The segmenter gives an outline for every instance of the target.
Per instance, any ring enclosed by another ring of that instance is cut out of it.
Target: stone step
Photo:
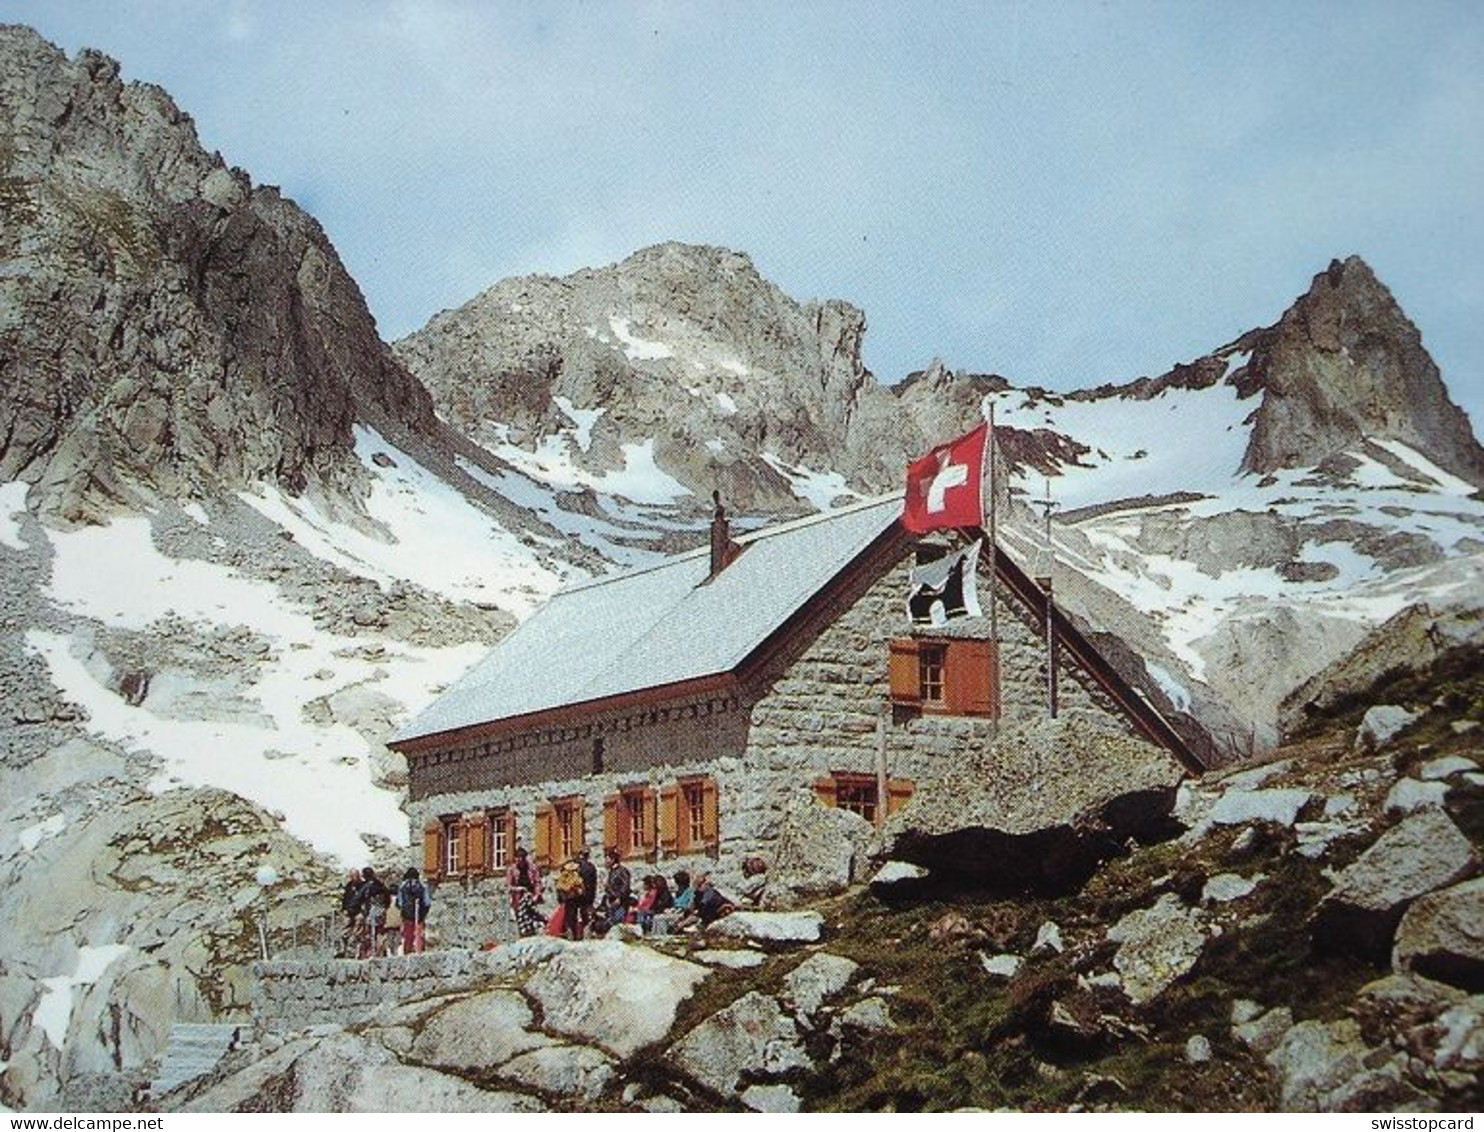
[[[150,1084],[149,1097],[158,1098],[212,1071],[234,1046],[244,1022],[220,1023],[177,1023],[173,1025],[161,1062],[159,1074]]]

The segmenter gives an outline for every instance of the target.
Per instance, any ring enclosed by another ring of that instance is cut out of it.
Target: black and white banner
[[[982,615],[977,593],[977,566],[982,540],[978,540],[963,550],[917,568],[911,572],[908,605],[910,620],[916,624],[940,626],[951,620],[964,617],[978,617]]]

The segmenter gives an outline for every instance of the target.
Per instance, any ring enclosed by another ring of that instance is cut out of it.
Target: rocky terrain
[[[1182,786],[1167,835],[1128,847],[1069,892],[987,893],[956,875],[889,863],[870,885],[851,885],[832,830],[798,856],[835,865],[827,886],[800,911],[736,913],[705,934],[595,941],[527,940],[484,953],[380,961],[401,988],[391,997],[361,994],[367,964],[281,961],[258,968],[268,983],[293,978],[215,1072],[155,1101],[165,1110],[399,1110],[432,1107],[457,1111],[936,1110],[966,1108],[1465,1112],[1478,1107],[1484,1075],[1484,880],[1484,775],[1478,760],[1484,708],[1478,648],[1453,649],[1422,673],[1366,687],[1366,698],[1397,702],[1328,712],[1273,760]],[[912,804],[892,824],[910,831],[931,806]]]
[[[1193,713],[1234,758],[1309,735],[1263,769],[1184,788],[1174,830],[1162,818],[1175,778],[1105,795],[1101,776],[1076,814],[1005,813],[1001,798],[973,798],[959,830],[921,821],[894,829],[895,887],[844,890],[881,846],[851,814],[797,814],[768,890],[770,907],[816,902],[803,941],[767,920],[733,922],[743,939],[605,944],[603,964],[546,943],[493,960],[477,992],[427,992],[369,1018],[251,1032],[237,1062],[161,1106],[392,1108],[411,1095],[426,1107],[1138,1105],[1228,1107],[1478,1104],[1461,1080],[1477,1070],[1477,968],[1430,945],[1396,960],[1398,984],[1360,993],[1387,973],[1383,943],[1440,932],[1473,905],[1430,894],[1425,929],[1391,922],[1420,890],[1375,909],[1342,893],[1308,926],[1318,901],[1417,807],[1447,817],[1472,847],[1432,890],[1452,891],[1479,850],[1478,789],[1475,744],[1484,553],[1480,451],[1409,321],[1360,259],[1332,264],[1278,321],[1159,377],[1063,395],[934,366],[886,388],[860,362],[865,316],[845,302],[790,299],[738,252],[668,243],[570,277],[509,280],[388,347],[321,227],[288,199],[199,147],[191,121],[160,89],[121,82],[117,63],[90,51],[72,60],[25,28],[0,28],[0,803],[0,1102],[15,1107],[125,1107],[158,1066],[174,1024],[248,1018],[260,950],[315,956],[345,866],[405,866],[404,769],[384,738],[561,583],[702,541],[708,493],[720,485],[743,523],[897,486],[902,460],[972,424],[987,393],[998,397],[1008,553],[1039,575],[1160,707]],[[944,891],[942,847],[961,835],[1006,852],[1036,836],[1066,855],[1056,894]],[[625,1036],[604,1029],[629,967],[668,991],[647,1026]],[[1007,738],[1006,748],[1074,767],[1093,739],[1061,732]],[[1326,1066],[1322,1087],[1236,1033],[1251,1022]],[[1352,752],[1360,711],[1378,703],[1406,712],[1412,730]],[[1148,936],[1179,942],[1170,983],[1135,966]],[[455,1048],[471,1017],[492,1042],[477,1067]],[[1049,547],[1034,508],[1048,481],[1061,509]],[[588,1006],[565,1016],[542,979]],[[1198,1036],[1215,1052],[1211,1062],[1179,1053]],[[1371,941],[1361,956],[1333,947],[1349,937]],[[1434,822],[1428,844],[1458,843]]]

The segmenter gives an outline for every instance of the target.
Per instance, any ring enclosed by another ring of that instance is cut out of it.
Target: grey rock
[[[1192,969],[1204,948],[1207,938],[1199,912],[1184,905],[1177,895],[1167,892],[1151,908],[1137,910],[1126,915],[1108,931],[1106,938],[1121,945],[1112,962],[1122,978],[1126,995],[1137,1005],[1148,1002]]]
[[[671,1048],[670,1055],[675,1065],[695,1079],[723,1096],[735,1095],[744,1076],[777,1075],[796,1069],[808,1069],[811,1064],[794,1021],[786,1016],[776,1001],[757,992],[750,992],[701,1023]]]
[[[1213,1055],[1212,1047],[1209,1039],[1199,1033],[1190,1037],[1185,1044],[1184,1053],[1185,1059],[1192,1064],[1198,1064],[1209,1062]]]
[[[792,1002],[800,1019],[808,1023],[823,1004],[840,993],[854,977],[860,965],[847,958],[820,952],[809,957],[785,978],[788,1000]]]
[[[499,1067],[500,1076],[523,1087],[544,1093],[595,1101],[602,1095],[615,1073],[613,1061],[600,1051],[588,1046],[550,1045],[522,1054]]]
[[[502,989],[484,992],[453,1002],[429,1017],[416,1037],[412,1051],[415,1060],[441,1068],[468,1069],[497,1065],[528,1051],[552,1044],[553,1040],[538,1032],[532,1032],[533,1015],[524,997],[515,991]]]
[[[645,946],[604,940],[570,946],[544,964],[527,980],[524,991],[540,1003],[546,1029],[590,1041],[623,1059],[668,1034],[679,1005],[710,972],[707,967],[665,955]]]
[[[1264,1012],[1261,1005],[1252,1000],[1246,999],[1234,999],[1231,1006],[1230,1017],[1232,1025],[1244,1024],[1257,1018]]]
[[[1396,1098],[1404,1092],[1399,1065],[1395,1059],[1372,1069],[1372,1051],[1363,1041],[1357,1024],[1351,1019],[1328,1023],[1310,1019],[1292,1026],[1265,1059],[1280,1078],[1280,1107],[1285,1111],[1317,1112],[1367,1110],[1379,1099]]]
[[[1368,709],[1363,717],[1356,736],[1355,749],[1359,751],[1373,750],[1385,746],[1398,734],[1420,718],[1419,714],[1395,705],[1377,705]]]
[[[868,1032],[883,1032],[894,1028],[887,1002],[879,996],[872,996],[851,1005],[840,1012],[832,1026],[832,1033],[839,1033],[846,1030],[853,1029]]]
[[[1060,954],[1064,949],[1060,926],[1052,920],[1041,923],[1031,950],[1031,955]]]
[[[1215,875],[1209,878],[1203,888],[1201,898],[1203,903],[1228,903],[1250,895],[1265,878],[1261,873],[1251,878],[1244,878],[1236,874],[1227,873]]]
[[[1443,780],[1457,775],[1479,770],[1479,764],[1473,759],[1454,755],[1431,760],[1421,766],[1418,772],[1418,777],[1425,781]]]
[[[734,969],[748,969],[760,966],[767,961],[767,955],[763,952],[744,949],[703,949],[692,953],[689,957],[693,960],[710,966]]]
[[[1316,940],[1335,949],[1378,955],[1389,954],[1393,933],[1408,905],[1418,897],[1471,876],[1478,868],[1479,861],[1470,844],[1446,815],[1436,810],[1423,810],[1406,818],[1382,835],[1369,849],[1337,876],[1333,887],[1314,912],[1313,927]]]
[[[1259,821],[1290,827],[1295,823],[1299,812],[1312,796],[1309,791],[1298,789],[1280,789],[1230,790],[1219,798],[1206,818],[1207,827],[1221,825],[1239,825]]]
[[[1445,802],[1448,788],[1445,781],[1420,781],[1404,777],[1395,784],[1385,799],[1384,810],[1389,814],[1405,814],[1428,808],[1441,809]]]
[[[816,942],[820,937],[823,921],[822,915],[814,911],[785,912],[737,911],[714,922],[707,930],[712,935],[725,938],[774,942]]]
[[[1464,988],[1475,993],[1484,992],[1484,879],[1478,879],[1435,891],[1416,900],[1403,915],[1396,934],[1392,958],[1393,968]]]
[[[1017,955],[1004,953],[992,956],[980,952],[979,957],[981,966],[986,973],[996,978],[1011,979],[1018,973],[1024,961]]]
[[[837,894],[863,878],[867,863],[867,855],[876,835],[874,827],[857,814],[809,799],[789,809],[785,815],[773,861],[768,871],[762,899],[763,908],[789,910],[810,899]]]
[[[801,1100],[788,1085],[751,1085],[741,1093],[741,1101],[753,1111],[772,1113],[796,1113],[801,1111]]]

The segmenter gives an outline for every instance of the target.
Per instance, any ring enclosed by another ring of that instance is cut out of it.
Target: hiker
[[[510,904],[518,935],[531,936],[539,934],[543,930],[545,920],[537,906],[541,901],[542,879],[538,867],[531,861],[525,848],[518,845],[514,852],[514,858],[506,873]]]
[[[363,881],[357,870],[350,870],[341,895],[340,907],[345,916],[340,939],[340,955],[348,957],[355,953],[359,935],[361,908],[357,898]]]
[[[584,926],[582,911],[584,895],[584,885],[576,858],[564,862],[556,882],[556,892],[562,914],[560,933],[578,942],[583,938]]]
[[[584,846],[578,853],[578,871],[583,883],[583,897],[578,909],[580,924],[586,929],[592,922],[597,892],[598,873],[596,867],[592,864],[590,850]]]
[[[735,910],[736,902],[725,895],[711,882],[709,875],[702,874],[696,878],[695,911],[702,925],[707,926]]]
[[[402,951],[404,955],[424,953],[425,948],[425,936],[424,927],[430,906],[430,897],[427,889],[420,879],[417,868],[407,868],[396,894],[396,906],[401,918]]]
[[[355,898],[364,918],[360,949],[360,958],[372,958],[378,954],[385,926],[386,914],[391,902],[391,892],[379,878],[372,867],[367,866],[362,869],[362,883]]]
[[[629,908],[632,902],[632,882],[630,870],[622,864],[620,852],[616,847],[610,847],[605,851],[608,869],[604,897],[604,905],[607,922],[610,927],[626,922]]]

